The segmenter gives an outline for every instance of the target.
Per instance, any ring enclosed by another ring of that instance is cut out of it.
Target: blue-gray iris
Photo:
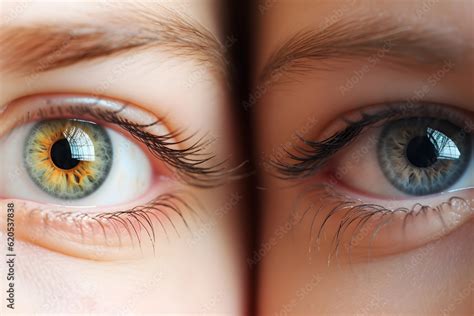
[[[378,160],[383,173],[392,185],[404,193],[411,195],[427,195],[445,191],[455,184],[464,173],[469,165],[471,153],[471,135],[449,121],[426,117],[400,119],[387,123],[381,131],[377,149]]]

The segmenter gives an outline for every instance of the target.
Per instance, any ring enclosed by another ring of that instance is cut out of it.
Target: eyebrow
[[[136,9],[119,12],[120,16],[111,16],[103,19],[104,23],[83,24],[77,23],[64,23],[60,24],[44,23],[3,27],[0,31],[0,41],[2,48],[0,52],[0,68],[7,72],[43,72],[102,57],[114,56],[120,53],[133,52],[139,50],[156,48],[187,60],[193,60],[221,73],[226,71],[227,62],[223,45],[206,29],[189,18],[167,9],[159,11],[151,10]]]
[[[428,66],[435,67],[460,58],[474,46],[467,44],[449,27],[432,29],[418,25],[401,24],[401,22],[388,17],[380,18],[362,18],[348,17],[337,21],[320,29],[306,29],[298,32],[282,43],[269,58],[262,70],[259,77],[259,81],[268,81],[286,74],[299,74],[316,69],[328,70],[328,64],[323,61],[336,60],[354,60],[354,58],[386,58],[395,64],[403,66]]]

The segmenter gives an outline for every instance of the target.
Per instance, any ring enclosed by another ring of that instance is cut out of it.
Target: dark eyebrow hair
[[[276,75],[299,73],[320,68],[327,69],[327,65],[322,62],[335,59],[342,60],[353,60],[354,58],[383,56],[396,64],[404,66],[437,66],[461,57],[467,49],[473,47],[468,45],[448,27],[434,30],[418,25],[401,24],[401,22],[388,17],[366,18],[347,17],[322,28],[318,29],[306,29],[298,32],[285,41],[270,57],[263,68],[259,77],[259,81],[267,81]]]
[[[167,9],[145,11],[144,9],[136,8],[119,12],[120,17],[111,12],[109,17],[104,17],[102,22],[89,24],[71,23],[56,24],[52,23],[33,23],[29,25],[7,26],[0,29],[0,42],[2,48],[0,52],[0,68],[5,71],[30,72],[41,72],[71,65],[80,62],[127,52],[135,51],[139,49],[149,49],[155,47],[172,55],[199,62],[219,72],[226,72],[227,65],[224,46],[206,29],[189,18]]]

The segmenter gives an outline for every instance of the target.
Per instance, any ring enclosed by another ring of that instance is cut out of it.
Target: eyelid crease
[[[432,115],[438,112],[453,119],[462,120],[467,126],[462,129],[470,131],[474,130],[474,122],[458,115],[458,113],[451,113],[444,108],[451,106],[435,103],[426,102],[418,103],[406,102],[408,103],[392,102],[394,103],[382,104],[384,109],[376,111],[372,113],[364,112],[360,112],[360,118],[354,120],[344,119],[346,127],[336,132],[330,136],[320,141],[314,141],[305,139],[298,135],[301,144],[293,144],[293,152],[285,150],[288,157],[278,158],[274,158],[268,164],[275,169],[277,177],[285,180],[306,178],[311,176],[324,167],[330,158],[342,149],[357,139],[360,134],[369,127],[376,127],[387,121],[412,115]],[[285,158],[291,159],[291,162],[284,162]]]

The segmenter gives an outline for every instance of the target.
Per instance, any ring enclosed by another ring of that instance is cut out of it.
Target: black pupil
[[[415,166],[420,168],[424,168],[428,167],[432,165],[436,162],[438,157],[438,153],[434,145],[427,136],[417,136],[410,140],[407,147],[406,154],[407,158],[411,164]]]
[[[81,161],[73,158],[72,157],[71,152],[70,145],[67,139],[61,139],[56,142],[52,146],[50,155],[53,162],[57,167],[66,170],[71,169],[77,166]]]

